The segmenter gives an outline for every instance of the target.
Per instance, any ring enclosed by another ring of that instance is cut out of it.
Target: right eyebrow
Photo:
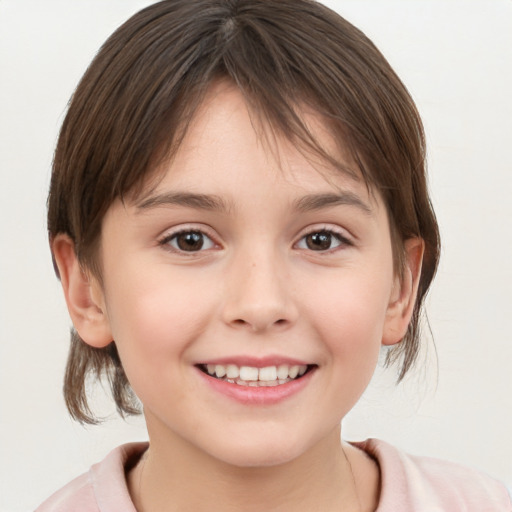
[[[228,206],[219,196],[184,192],[169,192],[155,195],[145,198],[136,205],[137,210],[147,210],[164,206],[182,206],[196,209],[225,212],[228,211]]]

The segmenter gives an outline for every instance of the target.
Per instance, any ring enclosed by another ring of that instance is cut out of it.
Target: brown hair
[[[401,361],[398,380],[402,379],[415,360],[419,344],[419,319],[422,303],[435,272],[439,255],[439,232],[427,191],[424,135],[420,117],[407,90],[372,42],[360,31],[330,9],[310,0],[166,0],[148,7],[133,16],[107,40],[87,70],[73,95],[56,147],[48,206],[48,225],[50,240],[58,233],[67,233],[73,241],[80,263],[101,279],[100,263],[96,259],[103,217],[114,199],[135,193],[148,181],[161,159],[173,154],[180,143],[190,119],[212,81],[224,77],[234,82],[244,94],[252,111],[290,139],[329,158],[316,143],[298,114],[298,104],[311,106],[326,119],[333,135],[351,154],[367,184],[380,192],[388,209],[396,266],[401,269],[404,240],[419,235],[425,242],[425,253],[416,306],[405,338],[389,353],[388,362]],[[114,341],[103,350],[90,347],[73,331],[64,387],[67,406],[72,416],[82,422],[95,422],[87,401],[86,377],[107,375],[119,413],[137,413],[136,402],[121,364]]]

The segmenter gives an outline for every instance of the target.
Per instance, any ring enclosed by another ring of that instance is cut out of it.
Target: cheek
[[[186,275],[173,274],[164,266],[153,265],[149,271],[133,273],[129,279],[113,275],[106,287],[107,310],[113,337],[116,342],[125,371],[135,388],[138,374],[162,368],[164,372],[171,371],[179,371],[180,356],[204,329],[215,302],[213,296]]]
[[[326,287],[312,299],[313,316],[315,320],[315,329],[322,339],[326,368],[329,374],[330,392],[325,392],[323,407],[333,415],[333,425],[343,419],[357,402],[367,387],[375,371],[380,353],[387,301],[381,287],[374,285],[376,280],[362,281],[358,279],[346,278],[343,286],[332,286]]]
[[[357,375],[364,369],[373,372],[380,350],[392,279],[392,273],[385,265],[380,272],[371,273],[362,268],[347,269],[325,281],[323,286],[316,285],[314,294],[309,294],[307,307],[310,311],[316,330],[321,334],[330,357],[337,360],[349,361],[346,371]]]

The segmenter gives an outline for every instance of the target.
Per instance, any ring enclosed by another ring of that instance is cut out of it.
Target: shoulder
[[[104,460],[92,466],[88,472],[76,478],[54,494],[38,507],[35,512],[114,512],[120,510],[127,512],[136,512],[129,495],[125,474],[126,467],[131,464],[133,460],[137,460],[147,448],[147,443],[131,443],[118,447],[109,453]]]
[[[397,512],[403,510],[426,511],[450,511],[458,510],[468,512],[512,512],[512,504],[509,493],[503,484],[479,471],[449,462],[427,457],[420,457],[409,455],[382,441],[372,439],[355,445],[377,460],[381,471],[381,495],[377,512]]]
[[[92,485],[89,474],[87,473],[76,478],[61,489],[55,493],[36,509],[36,512],[50,512],[79,511],[96,512],[100,510],[96,504]]]

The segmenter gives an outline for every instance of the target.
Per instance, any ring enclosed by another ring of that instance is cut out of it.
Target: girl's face
[[[104,220],[100,253],[104,285],[95,292],[131,384],[143,404],[152,445],[177,443],[218,460],[241,466],[266,466],[290,461],[332,439],[339,443],[339,422],[354,405],[372,377],[381,344],[399,341],[404,326],[397,321],[403,294],[394,273],[389,227],[385,208],[378,194],[369,194],[364,182],[311,162],[285,139],[257,135],[240,92],[232,86],[223,82],[213,87],[199,110],[175,158],[168,165],[158,186],[132,202],[114,202]],[[305,116],[317,138],[332,150],[334,146],[317,116]]]

